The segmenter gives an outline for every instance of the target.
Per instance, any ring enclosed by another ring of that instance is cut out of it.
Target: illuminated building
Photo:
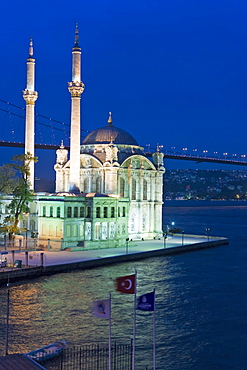
[[[99,248],[125,245],[127,239],[132,240],[153,239],[162,237],[163,176],[164,172],[163,154],[157,149],[150,159],[146,156],[144,150],[130,134],[114,125],[111,112],[106,125],[93,131],[80,144],[80,105],[81,95],[84,90],[84,85],[81,81],[81,49],[79,45],[79,39],[78,28],[76,28],[75,43],[72,49],[72,81],[67,85],[71,96],[71,117],[70,156],[68,160],[68,150],[62,145],[57,151],[56,163],[54,167],[56,174],[56,189],[53,195],[37,195],[35,200],[36,208],[30,217],[31,231],[39,233],[39,243],[47,245],[48,238],[55,249],[71,247],[75,248]],[[27,142],[34,134],[34,128],[26,118]],[[32,94],[34,94],[34,76],[31,88]],[[33,153],[31,147],[29,152]]]
[[[80,151],[76,158],[80,157],[80,163],[79,174],[77,169],[78,186],[81,193],[91,193],[112,194],[129,199],[128,234],[129,239],[150,239],[162,237],[162,212],[163,178],[164,171],[163,158],[163,154],[158,151],[152,155],[152,161],[146,157],[143,147],[139,146],[136,140],[127,132],[113,125],[111,113],[110,113],[107,125],[91,132],[84,140],[80,147]],[[57,158],[55,167],[56,175],[56,192],[67,192],[71,190],[71,172],[75,172],[74,158],[70,154],[70,160],[68,160],[68,151],[62,146],[57,151]],[[80,131],[75,131],[74,136],[80,137]],[[72,72],[77,68],[72,64]],[[77,33],[76,44],[79,49]],[[77,65],[81,64],[79,60]],[[77,82],[80,83],[80,77]],[[71,133],[73,129],[71,124]],[[79,72],[76,73],[80,76]]]
[[[42,239],[46,245],[49,238],[50,249],[55,250],[70,248],[73,250],[96,248],[110,248],[121,246],[125,246],[128,235],[128,219],[129,203],[128,199],[105,194],[93,193],[82,194],[78,193],[61,192],[50,196],[39,196],[38,205],[38,219],[39,243],[42,244]]]

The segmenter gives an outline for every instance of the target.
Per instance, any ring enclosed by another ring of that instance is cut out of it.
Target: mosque
[[[36,193],[34,202],[30,206],[31,210],[28,219],[28,229],[38,235],[38,243],[54,250],[70,248],[70,250],[92,249],[125,246],[127,240],[143,240],[160,238],[163,234],[162,230],[163,176],[165,172],[162,153],[158,150],[152,154],[151,158],[147,157],[142,146],[127,132],[115,126],[111,112],[105,126],[99,128],[93,131],[80,144],[80,106],[81,96],[84,90],[84,85],[81,79],[81,48],[79,44],[79,32],[76,26],[74,46],[72,50],[72,81],[67,84],[71,97],[70,153],[68,159],[68,150],[61,144],[56,153],[56,161],[54,168],[56,175],[56,186],[55,193],[46,195]],[[33,45],[31,39],[27,64],[27,85],[23,93],[26,106],[25,151],[34,155],[34,116],[35,104],[39,94],[34,90],[35,79],[35,60],[33,56]],[[30,186],[34,191],[34,163],[30,167]]]

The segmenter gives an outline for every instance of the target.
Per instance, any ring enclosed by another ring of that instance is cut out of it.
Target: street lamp
[[[129,238],[126,238],[126,254],[128,254],[128,248]]]
[[[28,249],[28,244],[27,240],[28,232],[28,228],[26,226],[26,249]]]
[[[210,228],[206,228],[206,232],[208,240],[209,242],[209,233],[211,229]]]
[[[28,246],[27,242],[28,230],[28,221],[29,213],[27,212],[23,212],[23,216],[24,214],[26,218],[25,223],[26,228],[25,226],[26,233],[25,231],[26,236],[25,234],[26,240],[26,250]]]
[[[169,230],[171,234],[172,235],[173,235],[173,231],[175,223],[176,222],[172,221],[171,224],[170,230]]]
[[[184,231],[182,231],[182,246],[184,243]]]
[[[166,247],[166,242],[167,236],[167,232],[163,232],[164,244],[164,250]]]
[[[39,233],[37,231],[35,234],[35,251],[37,248],[38,237]]]
[[[26,251],[28,248],[28,243],[27,239],[28,235],[28,220],[29,214],[27,211],[25,215],[26,215]]]

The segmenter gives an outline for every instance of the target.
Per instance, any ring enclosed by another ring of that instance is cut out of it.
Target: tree
[[[31,161],[37,162],[37,157],[33,156],[29,153],[26,154],[16,155],[12,158],[13,163],[4,166],[2,167],[7,168],[6,176],[7,184],[5,188],[3,187],[5,194],[10,191],[13,197],[7,208],[9,212],[8,216],[6,216],[0,225],[0,232],[8,233],[9,240],[13,240],[14,234],[19,234],[20,230],[18,226],[20,220],[22,219],[23,215],[29,212],[29,203],[33,201],[34,196],[34,192],[30,189],[29,182],[30,171],[29,168]],[[7,176],[9,173],[9,177]]]
[[[7,194],[12,193],[15,183],[15,172],[11,164],[6,164],[2,166],[0,166],[0,194]]]

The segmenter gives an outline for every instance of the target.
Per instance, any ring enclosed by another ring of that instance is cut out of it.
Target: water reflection
[[[30,281],[24,284],[15,284],[11,285],[10,331],[10,352],[26,352],[32,349],[62,338],[73,344],[91,343],[96,341],[107,343],[108,333],[108,322],[93,317],[91,313],[91,304],[94,300],[108,298],[108,293],[112,291],[112,332],[113,338],[123,343],[128,342],[132,335],[133,327],[133,310],[134,304],[132,295],[126,295],[115,292],[115,278],[133,273],[137,268],[138,272],[138,294],[143,294],[153,290],[158,282],[164,281],[159,290],[157,297],[157,305],[161,304],[160,299],[162,295],[162,305],[166,303],[167,297],[172,293],[172,288],[169,282],[171,278],[169,271],[169,259],[162,262],[151,258],[146,262],[140,262],[133,265],[125,264],[92,270],[61,274]],[[1,303],[1,332],[4,333],[5,307],[6,288],[1,288],[0,293]],[[152,315],[146,315],[143,319],[140,313],[140,328],[146,325],[150,326],[150,337],[151,333]],[[4,348],[4,335],[1,335],[1,348]],[[167,282],[163,280],[165,275]],[[145,339],[147,334],[145,329]],[[141,328],[140,332],[144,334]]]
[[[112,337],[122,343],[126,343],[131,339],[133,330],[133,296],[115,292],[115,277],[128,275],[138,271],[138,295],[150,292],[155,288],[157,295],[156,303],[157,311],[157,370],[174,369],[205,369],[246,368],[245,350],[246,335],[243,329],[247,324],[246,313],[247,308],[245,274],[247,255],[246,247],[243,238],[247,217],[247,207],[238,208],[229,206],[217,208],[213,205],[205,207],[168,208],[166,214],[167,219],[176,217],[178,223],[185,231],[187,226],[189,232],[199,232],[203,225],[213,224],[212,230],[217,230],[217,235],[229,236],[232,241],[229,247],[222,247],[181,255],[151,259],[90,270],[61,274],[21,283],[16,283],[11,286],[10,331],[9,352],[26,352],[52,342],[58,339],[63,339],[72,344],[88,344],[96,342],[107,343],[108,337],[108,321],[91,316],[91,303],[95,300],[108,298],[108,294],[112,291]],[[142,370],[152,365],[152,313],[137,311],[137,370]],[[6,298],[6,287],[1,287],[0,292],[0,352],[4,353]]]

